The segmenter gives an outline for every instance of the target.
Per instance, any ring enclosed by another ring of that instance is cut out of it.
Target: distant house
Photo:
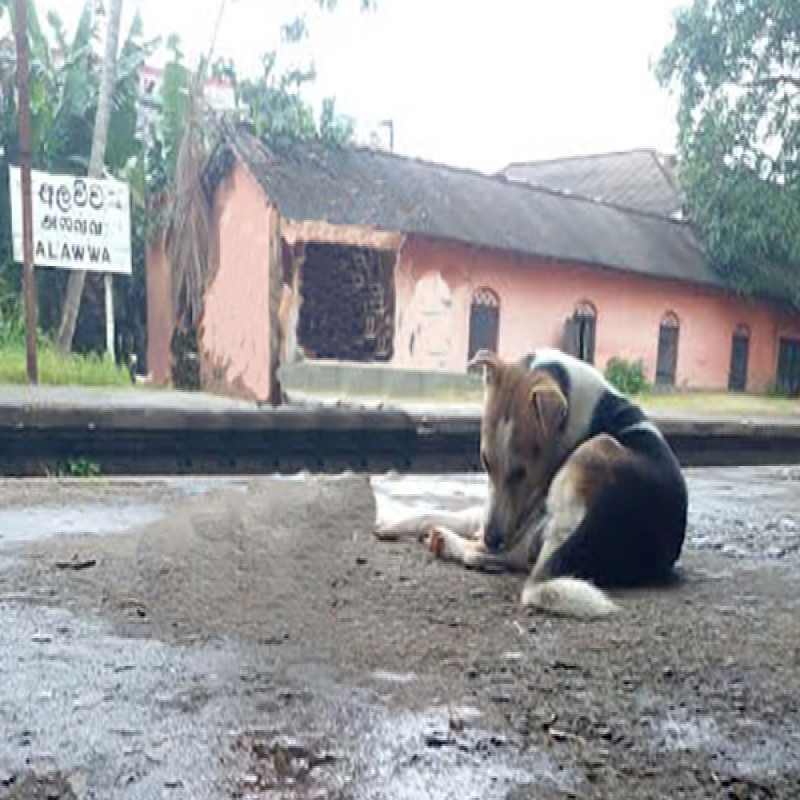
[[[476,349],[489,346],[508,358],[520,358],[540,346],[560,346],[603,369],[612,356],[644,360],[649,379],[667,388],[761,390],[776,384],[796,393],[800,388],[800,315],[766,300],[745,300],[729,292],[710,268],[690,227],[679,220],[680,198],[667,163],[648,151],[512,166],[496,177],[365,149],[329,147],[318,143],[265,147],[250,136],[235,133],[214,160],[212,265],[198,337],[202,374],[206,387],[265,400],[274,396],[277,364],[295,359],[367,362],[414,369],[462,372]],[[156,248],[148,255],[148,358],[156,380],[169,375],[170,291],[164,253]]]
[[[675,219],[682,219],[682,200],[675,170],[675,158],[647,149],[510,164],[499,174],[510,179],[628,209]]]

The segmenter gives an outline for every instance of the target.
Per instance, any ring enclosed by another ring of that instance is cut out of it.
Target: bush
[[[780,386],[776,380],[772,380],[765,389],[764,393],[766,397],[780,399],[791,399],[792,395],[788,388]]]
[[[630,395],[642,394],[648,387],[645,367],[642,359],[632,362],[621,358],[615,357],[609,360],[605,369],[605,377],[615,388],[624,393]]]
[[[0,348],[12,345],[25,346],[25,326],[21,300],[19,296],[12,293],[0,276]]]

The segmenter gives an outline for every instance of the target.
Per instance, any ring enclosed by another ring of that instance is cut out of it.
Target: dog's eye
[[[508,486],[517,486],[523,482],[526,476],[526,468],[523,466],[518,466],[511,470],[507,477]]]

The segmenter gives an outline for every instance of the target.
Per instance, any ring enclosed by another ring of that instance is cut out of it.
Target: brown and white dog
[[[637,406],[610,386],[596,369],[555,349],[539,350],[521,363],[506,363],[487,351],[479,352],[469,367],[484,367],[485,396],[481,435],[481,459],[490,484],[487,508],[447,513],[424,514],[397,521],[385,521],[375,526],[377,538],[392,539],[407,535],[424,537],[428,548],[437,556],[476,569],[530,572],[522,594],[521,604],[555,614],[587,618],[602,617],[619,609],[600,587],[631,586],[658,582],[669,576],[681,552],[686,528],[688,498],[686,485],[677,460],[661,433]]]

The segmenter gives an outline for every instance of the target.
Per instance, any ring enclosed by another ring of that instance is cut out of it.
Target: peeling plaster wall
[[[407,368],[461,372],[466,368],[471,298],[476,290],[487,286],[499,296],[499,353],[506,358],[520,358],[539,346],[561,346],[564,322],[581,302],[590,301],[597,310],[595,364],[602,370],[612,356],[644,360],[650,381],[655,375],[659,326],[665,312],[674,310],[680,321],[677,373],[677,386],[698,389],[727,389],[732,335],[738,324],[747,324],[751,331],[747,389],[762,392],[775,380],[779,334],[800,337],[800,316],[785,313],[769,303],[747,301],[721,292],[681,283],[520,256],[418,237],[408,237],[400,252],[396,274],[397,305],[394,365]]]
[[[152,383],[163,385],[170,383],[172,376],[171,340],[174,328],[174,318],[172,304],[172,290],[170,265],[165,252],[163,237],[159,237],[148,245],[146,253],[146,291],[147,355],[148,377]]]
[[[199,332],[203,386],[210,390],[265,402],[275,399],[278,352],[278,310],[281,293],[280,242],[280,222],[278,213],[268,202],[261,188],[241,165],[237,165],[217,190],[213,212],[210,274]]]
[[[397,272],[398,281],[405,279],[408,283],[406,290],[410,295],[408,302],[398,309],[396,316],[396,332],[395,349],[399,357],[394,359],[393,363],[409,367],[417,363],[424,364],[426,369],[447,370],[457,357],[454,347],[454,328],[452,316],[453,293],[438,269],[423,274],[415,283],[410,276]]]

